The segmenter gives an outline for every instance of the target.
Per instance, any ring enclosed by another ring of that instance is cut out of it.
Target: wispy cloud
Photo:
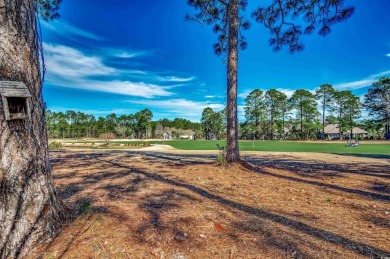
[[[157,100],[131,100],[128,102],[135,104],[145,105],[145,106],[158,109],[160,112],[164,111],[168,114],[175,114],[178,116],[195,118],[199,118],[199,116],[202,112],[204,108],[209,107],[213,109],[218,111],[223,109],[224,105],[219,103],[215,103],[199,102],[189,100],[182,98],[177,99]]]
[[[42,19],[41,23],[43,27],[62,37],[70,39],[74,39],[78,37],[81,37],[97,41],[102,41],[106,40],[102,37],[98,35],[93,33],[74,26],[67,22],[63,21],[58,21],[58,20],[50,22],[50,23],[43,20]]]
[[[249,90],[246,90],[242,92],[237,95],[240,99],[241,98],[245,99],[250,93],[253,89]]]
[[[238,117],[239,121],[244,121],[245,119],[245,106],[243,105],[238,105],[237,109]]]
[[[386,71],[371,75],[361,80],[354,81],[350,82],[341,83],[334,85],[334,88],[340,90],[354,90],[366,87],[371,85],[382,77],[390,75],[390,70]]]
[[[195,79],[195,77],[180,77],[172,76],[162,77],[160,76],[156,78],[159,79],[157,80],[164,82],[187,82],[191,81]]]
[[[45,56],[45,64],[47,67],[50,74],[62,77],[73,77],[77,78],[91,76],[111,75],[116,73],[116,70],[103,64],[101,58],[92,56],[88,56],[76,49],[61,45],[55,45],[43,43],[44,52]]]
[[[121,71],[104,64],[101,58],[93,56],[89,56],[76,49],[65,46],[48,44],[44,43],[43,45],[46,59],[45,60],[47,68],[47,80],[49,84],[65,87],[113,93],[117,94],[150,98],[157,96],[170,96],[174,94],[167,90],[173,86],[162,86],[155,84],[140,81],[134,82],[127,80],[118,80],[113,78],[113,76],[120,76]]]
[[[103,51],[107,53],[107,52],[114,57],[122,58],[124,59],[128,59],[135,58],[143,56],[147,56],[151,54],[151,51],[149,50],[133,50],[115,49],[103,49]]]
[[[285,94],[286,94],[286,95],[289,99],[294,93],[296,89],[279,88],[278,88],[275,90],[277,90]],[[311,91],[312,93],[312,90],[308,90]]]
[[[390,53],[389,53],[384,56],[390,57]]]

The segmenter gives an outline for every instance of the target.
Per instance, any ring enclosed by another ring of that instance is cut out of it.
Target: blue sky
[[[199,121],[203,108],[208,106],[218,110],[222,109],[226,100],[226,71],[225,58],[214,55],[212,46],[216,39],[211,27],[185,21],[185,15],[194,11],[184,0],[110,0],[64,0],[60,11],[61,19],[51,22],[42,22],[43,41],[47,71],[43,94],[48,108],[54,111],[64,111],[71,109],[99,116],[104,116],[114,112],[118,114],[134,113],[146,107],[152,110],[155,119],[182,117],[195,121]],[[252,21],[251,30],[244,32],[249,44],[247,50],[240,52],[239,63],[239,116],[243,119],[243,100],[250,91],[256,88],[264,90],[275,88],[284,92],[289,96],[298,88],[313,90],[323,83],[330,83],[337,89],[353,90],[355,94],[362,96],[370,85],[382,76],[390,76],[390,21],[388,14],[390,7],[390,1],[386,0],[367,1],[363,0],[345,0],[347,4],[353,4],[356,8],[355,14],[347,21],[334,26],[330,35],[323,37],[315,34],[301,37],[306,46],[303,52],[291,54],[286,49],[275,53],[268,44],[269,34],[266,29]],[[259,4],[268,1],[249,0],[248,14]]]

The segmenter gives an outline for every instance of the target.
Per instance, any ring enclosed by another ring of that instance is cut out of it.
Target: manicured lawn
[[[390,159],[390,143],[380,143],[374,144],[361,141],[359,147],[345,147],[345,142],[336,143],[322,142],[279,141],[239,141],[240,151],[258,151],[281,152],[315,152],[322,153],[345,154],[368,156],[380,156]],[[218,141],[214,140],[209,141],[205,140],[174,140],[170,141],[151,141],[150,144],[162,144],[169,145],[175,148],[183,150],[217,150],[216,145],[226,146],[226,141],[222,140]],[[81,144],[94,143],[106,143],[102,140],[86,140],[70,139],[66,141],[76,144],[81,143]],[[147,141],[110,141],[110,143],[123,144],[142,145]]]
[[[291,152],[312,152],[329,153],[352,154],[367,154],[390,155],[390,144],[366,144],[362,141],[359,147],[345,147],[345,143],[316,143],[280,141],[239,141],[240,150],[245,151],[256,151]],[[217,150],[216,143],[223,146],[227,145],[225,141],[212,141],[198,140],[194,141],[188,140],[182,141],[165,141],[164,143],[178,149],[189,150]],[[163,142],[153,142],[160,145]]]

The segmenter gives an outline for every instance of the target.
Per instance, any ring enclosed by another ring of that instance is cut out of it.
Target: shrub
[[[216,144],[217,148],[219,151],[218,156],[217,154],[217,159],[219,163],[219,164],[224,165],[226,164],[226,159],[225,161],[226,154],[225,147],[223,146],[218,145],[220,144]]]
[[[63,147],[63,144],[59,142],[54,141],[50,143],[48,147],[50,148],[48,149],[59,149]]]
[[[99,136],[100,139],[103,139],[108,143],[110,139],[115,139],[116,137],[117,136],[113,133],[109,132],[101,134]]]
[[[83,215],[87,215],[91,213],[92,212],[91,207],[91,202],[89,201],[81,201],[78,207],[78,213]]]

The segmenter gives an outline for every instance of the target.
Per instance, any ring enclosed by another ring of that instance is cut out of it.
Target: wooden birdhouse
[[[0,81],[0,92],[2,100],[4,114],[6,120],[22,120],[30,118],[30,113],[29,100],[31,95],[27,87],[23,82],[7,81]]]

